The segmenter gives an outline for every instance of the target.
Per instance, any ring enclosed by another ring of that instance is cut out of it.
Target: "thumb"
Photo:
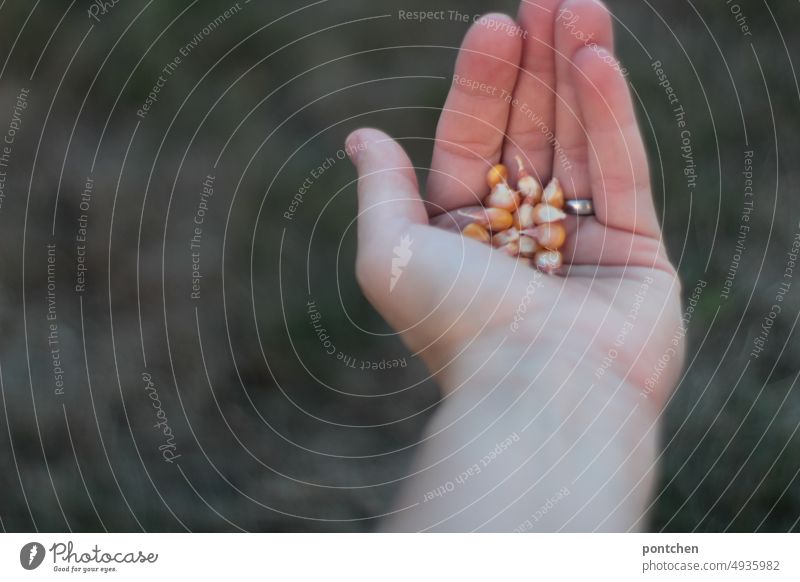
[[[427,213],[420,197],[417,179],[412,163],[402,147],[385,133],[374,129],[358,129],[346,139],[346,150],[355,166],[358,174],[359,215],[358,220],[359,250],[365,245],[381,247],[387,232],[395,233],[413,224],[428,224]]]
[[[375,303],[390,291],[390,271],[394,248],[412,225],[428,224],[427,213],[419,194],[418,184],[412,163],[402,147],[385,133],[374,129],[358,129],[346,139],[346,150],[358,172],[358,249],[356,270],[359,282],[369,298]]]

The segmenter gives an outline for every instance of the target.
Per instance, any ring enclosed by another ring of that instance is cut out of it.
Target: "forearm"
[[[386,521],[383,528],[389,531],[594,531],[623,531],[646,528],[646,514],[654,478],[657,434],[654,411],[635,388],[606,373],[596,378],[597,366],[586,357],[569,361],[562,355],[547,363],[548,355],[536,350],[536,356],[504,350],[492,356],[489,349],[479,357],[470,353],[469,361],[486,363],[471,369],[463,367],[447,376],[450,391],[433,420],[396,508],[403,509]],[[511,371],[505,379],[488,371],[499,369]]]

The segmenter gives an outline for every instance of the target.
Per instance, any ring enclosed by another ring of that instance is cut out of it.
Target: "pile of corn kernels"
[[[462,216],[473,220],[462,229],[462,235],[491,245],[514,257],[529,259],[533,267],[550,274],[562,266],[563,260],[560,250],[565,243],[566,233],[562,221],[567,217],[563,210],[565,201],[563,190],[557,178],[553,178],[544,190],[539,181],[526,170],[520,156],[515,156],[518,166],[518,178],[515,190],[508,182],[509,172],[505,165],[497,164],[486,174],[491,193],[483,200],[483,208],[458,211]]]

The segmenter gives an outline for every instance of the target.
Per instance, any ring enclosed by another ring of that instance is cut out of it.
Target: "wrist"
[[[494,389],[509,393],[519,393],[534,384],[543,385],[584,383],[588,385],[612,375],[603,367],[603,346],[586,330],[575,330],[566,335],[555,337],[545,332],[531,331],[533,327],[540,331],[540,326],[526,326],[517,330],[512,329],[513,322],[483,331],[478,337],[461,343],[459,349],[451,349],[446,352],[447,357],[437,359],[437,376],[445,396],[460,390],[474,390],[471,386],[479,386],[482,392]],[[568,328],[551,321],[557,329]]]
[[[641,402],[638,390],[617,376],[594,377],[600,360],[594,354],[572,356],[572,352],[542,347],[535,351],[482,338],[465,349],[458,366],[453,366],[443,377],[445,396],[429,428],[429,440],[419,466],[431,469],[404,501],[408,506],[422,499],[425,515],[418,518],[438,529],[459,529],[504,530],[526,529],[525,518],[531,520],[530,530],[554,531],[559,530],[574,531],[643,529],[656,471],[657,416]],[[471,476],[443,499],[426,501],[424,494],[465,473]],[[537,511],[556,495],[560,501],[542,517]],[[458,510],[473,503],[481,509],[474,518]]]

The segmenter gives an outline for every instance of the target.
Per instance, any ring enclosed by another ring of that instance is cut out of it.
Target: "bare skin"
[[[542,0],[522,3],[516,19],[492,13],[468,31],[457,59],[454,82],[439,122],[424,202],[411,163],[400,144],[375,129],[358,129],[346,141],[359,175],[359,240],[357,274],[364,293],[414,352],[419,353],[442,388],[442,399],[393,514],[382,525],[387,530],[583,531],[644,529],[655,476],[659,417],[682,368],[680,284],[664,249],[652,198],[647,159],[623,69],[612,55],[612,19],[604,6],[595,0]],[[593,198],[597,216],[569,220],[563,276],[538,275],[528,264],[430,224],[448,220],[440,214],[475,204],[489,192],[484,178],[491,165],[503,161],[515,173],[514,155],[519,153],[542,182],[558,176],[570,198]],[[411,255],[391,291],[389,283],[392,261],[402,240]],[[670,364],[662,371],[657,364],[666,353]]]

